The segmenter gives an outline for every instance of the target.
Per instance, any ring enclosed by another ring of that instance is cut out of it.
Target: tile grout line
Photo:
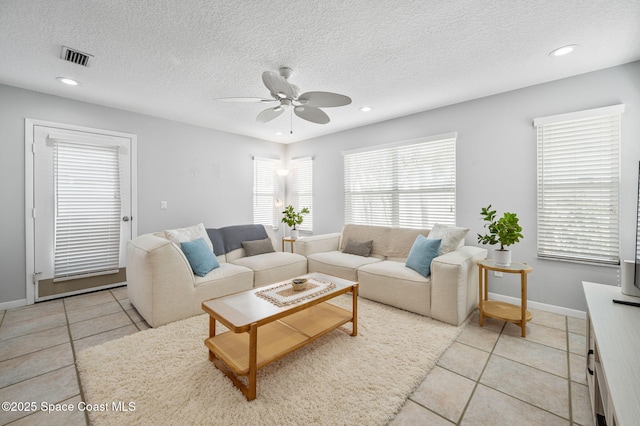
[[[77,355],[75,346],[73,338],[71,332],[66,303],[66,299],[63,299],[63,303],[68,332],[71,345],[74,362],[74,367],[76,375],[76,378],[79,390],[80,397],[83,402],[87,402],[84,395],[84,390],[80,378],[80,374],[78,369],[77,360]],[[87,409],[84,412],[85,424],[90,425],[89,417]]]
[[[495,332],[498,334],[498,338],[494,344],[490,352],[486,362],[478,378],[463,410],[458,421],[454,424],[459,425],[463,418],[465,413],[479,383],[481,377],[485,370],[492,355],[494,349],[505,325],[504,323],[500,331],[501,332]],[[411,394],[407,399],[418,405],[428,411],[436,415],[441,418],[445,419],[448,423],[452,421],[435,411],[412,399],[411,398]],[[471,379],[454,371],[448,369],[437,364],[437,362],[440,358],[435,362],[434,369],[436,366],[459,376],[466,379],[471,380]],[[486,351],[456,340],[451,344],[457,343],[479,350],[486,352]],[[476,327],[473,325],[471,325],[469,320],[466,326]],[[444,353],[440,356],[444,355]]]
[[[480,381],[491,358],[495,356],[503,358],[521,364],[521,363],[517,361],[509,359],[493,353],[499,339],[503,334],[506,328],[507,324],[506,321],[503,327],[499,334],[499,338],[496,341],[485,366],[478,379],[471,396],[463,412],[459,422],[457,424],[459,425],[463,418],[465,413],[478,385],[481,384]],[[565,420],[569,420],[571,425],[571,410],[568,418],[563,417],[546,409],[533,404],[529,402],[516,397],[499,389],[494,388],[485,384],[482,385],[486,387],[523,403],[530,406]],[[530,366],[526,364],[522,364],[523,365],[541,372],[549,374],[567,381],[570,386],[570,380],[566,377],[559,376],[539,368]],[[466,377],[448,369],[447,370],[462,377]],[[532,342],[530,343],[538,344],[542,346],[547,346],[537,342]],[[571,355],[567,350],[567,356]],[[510,335],[506,334],[504,335],[508,336]],[[472,347],[474,346],[466,345]]]
[[[135,321],[128,313],[120,301],[121,299],[117,299],[115,295],[112,292],[112,296],[116,299],[116,301],[122,310],[132,323],[138,330],[139,331],[144,331],[138,324],[141,322],[145,322],[144,318],[142,318],[142,321],[138,322]],[[132,308],[135,309],[135,307]]]
[[[571,378],[571,365],[570,358],[571,360],[570,343],[569,321],[568,317],[565,317],[566,325],[566,341],[567,359],[566,357],[567,365],[567,374],[568,398],[569,420],[570,424],[574,424],[573,419],[572,393]]]
[[[494,354],[494,351],[497,345],[499,340],[503,333],[506,327],[506,321],[502,326],[499,333],[498,332],[498,337],[493,345],[485,363],[475,383],[471,393],[461,413],[456,425],[460,425],[466,413],[476,391],[478,386],[480,385],[480,381],[488,365]]]

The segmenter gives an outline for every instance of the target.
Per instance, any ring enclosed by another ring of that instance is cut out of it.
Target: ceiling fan
[[[260,112],[256,117],[256,121],[266,123],[278,117],[288,108],[300,118],[318,124],[327,124],[330,120],[329,116],[319,108],[336,107],[348,105],[353,101],[347,96],[330,92],[316,91],[301,93],[297,86],[288,82],[293,70],[287,67],[281,67],[278,73],[270,71],[263,72],[262,81],[270,93],[272,99],[239,97],[223,98],[218,98],[218,100],[230,102],[259,102],[263,103],[278,102],[277,106],[268,108]]]

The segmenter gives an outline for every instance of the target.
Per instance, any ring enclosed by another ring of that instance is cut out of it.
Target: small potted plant
[[[282,213],[283,215],[281,222],[286,224],[291,228],[291,238],[297,239],[299,232],[296,226],[303,223],[303,215],[310,213],[309,208],[305,207],[300,210],[299,212],[295,212],[293,205],[288,205]]]
[[[511,262],[511,252],[506,247],[518,242],[523,238],[522,229],[518,222],[519,219],[515,213],[505,212],[502,218],[496,219],[496,211],[491,209],[491,204],[487,208],[482,208],[481,213],[482,218],[485,222],[484,227],[489,231],[484,235],[478,234],[478,243],[493,245],[500,244],[500,249],[494,249],[494,260],[497,266],[508,266]]]

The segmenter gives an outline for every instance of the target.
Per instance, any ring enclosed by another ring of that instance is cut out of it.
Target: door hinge
[[[36,285],[38,281],[38,277],[43,274],[41,273],[43,272],[37,272],[33,274],[32,279],[34,285]]]
[[[32,145],[32,153],[35,154],[36,152],[36,145],[34,142]]]
[[[34,208],[32,208],[32,218],[35,219],[36,217],[36,209]]]

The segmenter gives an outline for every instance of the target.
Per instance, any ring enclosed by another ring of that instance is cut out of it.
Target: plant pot
[[[509,266],[511,262],[511,254],[510,250],[506,250],[495,249],[494,252],[494,260],[496,265],[501,266]]]
[[[299,231],[297,230],[292,229],[290,232],[291,233],[290,236],[292,239],[297,239],[299,236]]]

